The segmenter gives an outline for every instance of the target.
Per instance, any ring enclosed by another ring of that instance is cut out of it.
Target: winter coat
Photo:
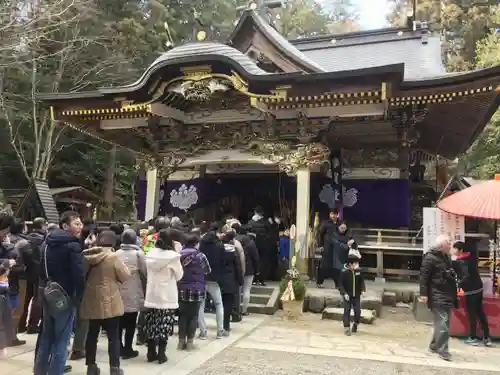
[[[146,256],[147,272],[148,276],[146,292],[145,307],[157,309],[176,309],[179,307],[178,302],[178,292],[177,283],[183,276],[183,271],[180,260],[180,254],[173,250],[165,250],[158,248],[152,248]]]
[[[120,285],[130,279],[131,275],[127,267],[118,257],[113,248],[94,247],[87,250],[83,251],[86,273],[86,286],[79,312],[82,320],[96,320],[107,319],[123,315],[124,311],[124,307],[120,291]]]
[[[346,264],[342,270],[340,275],[339,282],[339,290],[341,295],[343,296],[347,294],[350,298],[356,298],[360,297],[362,293],[366,291],[364,279],[360,269],[358,268],[354,269],[350,269]]]
[[[185,248],[180,252],[181,258],[181,264],[183,268],[183,277],[178,283],[178,290],[199,294],[197,295],[205,295],[206,286],[205,275],[210,273],[210,266],[206,256],[197,249],[191,248]]]
[[[9,288],[9,293],[11,296],[15,296],[19,294],[19,280],[20,276],[24,271],[24,267],[19,253],[12,243],[2,243],[0,246],[0,263],[9,260],[15,260],[16,264],[11,268],[8,276]]]
[[[241,242],[236,239],[235,238],[233,242],[236,250],[237,251],[240,258],[240,263],[242,271],[242,274],[245,275],[245,267],[246,265],[245,260],[245,256],[244,249],[241,243]]]
[[[251,232],[255,234],[255,242],[261,258],[268,258],[276,255],[276,248],[277,243],[273,242],[271,225],[270,225],[269,221],[260,216],[256,214],[252,218],[248,223],[250,227]]]
[[[143,283],[147,278],[147,269],[145,255],[138,245],[121,244],[120,249],[116,251],[116,255],[127,267],[131,275],[130,279],[119,285],[120,292],[122,299],[125,313],[134,312],[138,312],[143,309],[145,296],[145,286]]]
[[[40,262],[44,244],[46,236],[46,233],[42,231],[35,231],[28,234],[27,238],[30,243],[31,247],[31,254],[33,261],[33,271],[28,270],[26,271],[28,278],[33,277],[34,280],[37,280],[40,274]]]
[[[15,337],[12,320],[12,311],[9,296],[9,292],[8,287],[4,286],[0,286],[0,350],[4,349],[10,346]]]
[[[206,256],[211,268],[211,272],[206,278],[207,281],[211,281],[218,282],[222,276],[224,269],[224,257],[225,251],[224,246],[220,240],[214,232],[208,232],[201,238],[199,246],[199,251],[203,253]]]
[[[349,251],[349,247],[347,243],[350,237],[347,233],[343,234],[338,233],[333,239],[334,257],[333,259],[334,263],[334,268],[339,269],[343,269],[344,264],[347,262],[348,258]],[[339,265],[340,262],[340,267]]]
[[[463,252],[457,255],[457,259],[453,261],[453,267],[457,274],[458,285],[465,293],[472,294],[481,293],[483,290],[483,283],[479,271],[477,259],[477,254],[467,252]]]
[[[244,259],[245,263],[244,272],[244,276],[254,276],[258,274],[259,266],[259,254],[256,246],[254,241],[251,236],[247,235],[237,235],[236,240],[240,242],[243,248],[244,252]]]
[[[239,292],[239,287],[243,285],[243,274],[241,269],[240,258],[234,245],[232,244],[224,244],[225,251],[224,254],[224,267],[222,275],[219,281],[219,285],[221,289],[223,294],[235,294]]]
[[[68,232],[60,229],[56,229],[48,235],[45,242],[46,246],[42,245],[40,286],[44,286],[47,280],[47,276],[45,268],[45,254],[47,258],[48,277],[53,281],[59,283],[66,292],[73,300],[75,306],[79,306],[82,299],[85,287],[85,275],[83,262],[82,249],[79,239]]]
[[[16,252],[19,256],[22,265],[17,275],[19,279],[28,279],[32,280],[35,279],[37,268],[37,263],[33,255],[33,252],[31,244],[27,236],[23,234],[17,235],[10,235],[10,240]]]
[[[332,219],[328,219],[323,221],[320,225],[319,232],[318,244],[325,248],[329,246],[333,242],[333,238],[338,232],[338,227],[340,223],[338,219],[335,223]]]
[[[428,253],[424,255],[420,271],[420,296],[424,296],[428,297],[428,308],[454,308],[457,304],[456,274],[453,268],[451,259],[449,255],[444,253],[438,249],[431,249]]]

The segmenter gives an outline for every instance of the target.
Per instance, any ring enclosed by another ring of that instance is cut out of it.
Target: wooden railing
[[[419,235],[417,236],[418,231],[406,230],[384,229],[368,229],[354,228],[350,230],[354,239],[355,238],[363,255],[368,255],[368,259],[360,261],[364,270],[369,273],[374,274],[379,278],[386,276],[411,277],[418,276],[423,253],[423,238]],[[465,238],[475,238],[483,242],[478,244],[478,250],[481,258],[489,252],[488,246],[489,234],[467,233]],[[392,262],[386,262],[390,256]]]

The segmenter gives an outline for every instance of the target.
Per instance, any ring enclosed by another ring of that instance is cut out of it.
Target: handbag
[[[46,243],[44,250],[44,263],[47,280],[46,286],[44,287],[43,292],[44,301],[50,315],[54,316],[71,308],[71,300],[68,294],[62,286],[58,283],[52,280],[48,272],[47,259],[47,250],[48,246]]]
[[[144,275],[143,275],[139,266],[140,260],[139,255],[139,251],[136,251],[136,255],[138,264],[138,271],[142,286],[145,295],[146,291],[147,283],[147,277]]]

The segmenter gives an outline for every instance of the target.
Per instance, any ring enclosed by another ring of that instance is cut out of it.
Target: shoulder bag
[[[62,286],[58,283],[52,280],[48,272],[47,259],[47,250],[48,246],[46,243],[44,250],[44,263],[47,280],[46,286],[43,291],[44,301],[48,309],[50,315],[53,316],[70,309],[71,305],[71,300],[69,296]]]

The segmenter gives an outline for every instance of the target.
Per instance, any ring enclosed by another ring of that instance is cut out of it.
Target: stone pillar
[[[300,169],[297,173],[297,191],[296,224],[295,254],[296,256],[296,266],[301,274],[307,274],[308,243],[309,227],[310,205],[310,169]]]
[[[148,221],[154,218],[157,214],[159,210],[160,181],[158,177],[158,173],[157,169],[151,169],[146,172],[147,188],[146,193],[145,216],[145,221]]]

